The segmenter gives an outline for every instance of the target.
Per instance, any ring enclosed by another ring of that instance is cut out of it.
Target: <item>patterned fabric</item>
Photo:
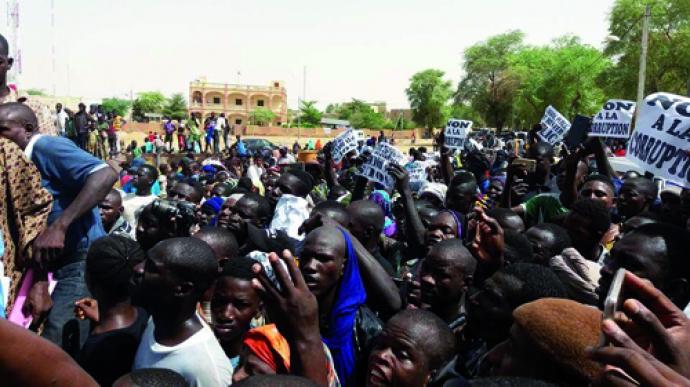
[[[17,257],[26,257],[29,253],[28,248],[31,242],[44,230],[52,206],[53,196],[42,187],[40,174],[36,167],[26,157],[20,148],[8,139],[0,137],[0,225],[5,247],[4,253],[2,257],[6,275],[11,279],[9,299],[6,311],[10,310],[21,279],[21,273],[16,266]]]
[[[37,100],[32,99],[20,92],[18,90],[15,85],[8,85],[10,92],[6,97],[0,99],[0,103],[13,102],[22,102],[21,101],[32,109],[36,115],[39,126],[39,132],[43,134],[57,135],[57,130],[50,109],[44,104]]]

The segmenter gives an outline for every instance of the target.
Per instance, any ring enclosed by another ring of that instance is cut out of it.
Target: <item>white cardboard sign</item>
[[[467,138],[468,132],[472,129],[473,121],[454,119],[450,119],[448,122],[444,132],[445,146],[451,149],[457,149],[461,150],[464,149],[465,142]]]
[[[370,158],[363,166],[361,175],[372,181],[377,182],[383,185],[387,188],[393,188],[395,184],[395,181],[390,174],[386,171],[390,163],[396,163],[403,166],[406,161],[406,157],[401,151],[387,143],[379,143],[374,149]]]
[[[589,134],[590,137],[625,138],[627,139],[630,135],[630,130],[635,108],[635,102],[624,100],[617,100],[613,99],[606,102],[601,111],[594,116]]]
[[[353,129],[349,129],[337,136],[333,141],[333,150],[332,152],[334,162],[339,162],[350,152],[357,149],[358,143],[358,138],[356,133]]]
[[[627,159],[639,166],[641,169],[675,183],[685,188],[690,188],[690,157],[687,152],[690,148],[690,98],[666,93],[654,93],[645,98],[638,115],[635,130],[628,142],[628,148],[626,154]]]
[[[544,141],[548,142],[549,144],[554,145],[560,141],[562,141],[565,135],[571,127],[571,123],[552,106],[548,106],[545,111],[545,114],[540,122],[544,128],[538,133],[539,137]]]

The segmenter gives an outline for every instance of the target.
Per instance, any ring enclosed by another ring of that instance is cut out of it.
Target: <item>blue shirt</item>
[[[104,162],[76,146],[73,141],[63,137],[36,135],[31,140],[25,151],[26,155],[32,160],[40,172],[43,186],[52,194],[54,200],[52,210],[48,217],[48,225],[52,224],[74,200],[86,183],[89,176],[100,169],[108,167]],[[91,210],[86,212],[69,226],[65,236],[65,246],[63,256],[68,259],[77,252],[85,252],[93,241],[106,235],[105,231],[102,225],[98,207],[94,206]]]
[[[239,140],[237,144],[237,151],[239,155],[243,156],[247,155],[247,150],[245,145],[243,141]]]

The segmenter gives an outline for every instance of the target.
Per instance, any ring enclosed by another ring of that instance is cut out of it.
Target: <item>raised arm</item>
[[[424,251],[424,242],[425,227],[415,207],[411,190],[409,186],[409,175],[403,167],[398,165],[390,165],[389,172],[396,180],[396,187],[401,195],[400,199],[402,202],[406,216],[406,230],[408,238],[408,246],[415,252],[421,255]]]

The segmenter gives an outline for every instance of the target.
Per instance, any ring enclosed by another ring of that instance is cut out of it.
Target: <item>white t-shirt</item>
[[[151,318],[143,335],[134,360],[133,370],[144,368],[161,368],[170,369],[182,375],[192,387],[225,387],[232,384],[233,368],[229,359],[221,347],[209,326],[198,316],[203,328],[182,343],[173,347],[163,346],[155,341],[153,319]]]
[[[226,125],[226,119],[223,117],[218,117],[216,122],[215,129],[216,130],[222,130]]]
[[[123,201],[123,205],[124,209],[123,214],[124,219],[136,230],[139,215],[147,205],[154,201],[158,197],[154,195],[142,196],[138,196],[135,194],[128,194]]]

